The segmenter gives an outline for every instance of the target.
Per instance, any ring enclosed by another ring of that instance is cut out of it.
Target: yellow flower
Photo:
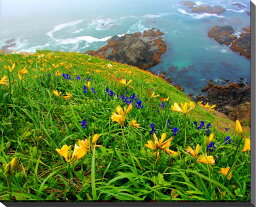
[[[25,79],[24,78],[24,77],[19,74],[21,73],[18,73],[18,78],[21,80]]]
[[[126,120],[126,117],[128,113],[132,108],[132,104],[129,104],[128,108],[124,107],[124,108],[123,110],[121,106],[119,106],[116,108],[116,112],[112,113],[111,119],[115,122],[117,122],[122,125],[123,125],[125,120]]]
[[[96,147],[102,147],[102,145],[96,145],[97,140],[98,140],[100,135],[98,134],[94,134],[94,135],[91,142],[87,139],[83,140],[78,140],[78,143],[80,147],[86,151],[88,151],[93,148]]]
[[[214,137],[214,134],[211,133],[207,141],[207,143],[213,142],[212,141]]]
[[[12,67],[8,66],[9,71],[12,72],[13,71],[15,67],[15,63],[13,63]]]
[[[198,162],[202,162],[201,163],[214,165],[215,163],[214,157],[212,156],[208,156],[202,155],[198,158]]]
[[[5,173],[10,174],[11,174],[17,169],[19,165],[18,158],[13,158],[9,163],[4,166],[4,169]]]
[[[145,146],[153,150],[155,150],[159,149],[163,150],[170,155],[172,155],[177,156],[178,154],[178,153],[174,151],[169,149],[169,148],[171,145],[171,140],[173,139],[172,137],[165,141],[164,141],[166,138],[166,133],[164,133],[161,135],[161,139],[159,140],[156,135],[155,132],[153,135],[154,139],[154,143],[152,140],[148,140],[147,144],[145,144]],[[160,157],[160,153],[155,152],[157,156],[157,159],[161,158]]]
[[[171,106],[171,110],[184,113],[185,114],[194,109],[195,108],[195,104],[192,102],[184,102],[186,103],[181,103],[181,107],[176,103],[175,102],[173,106]]]
[[[57,71],[56,74],[56,76],[61,76],[61,75],[60,71]]]
[[[169,100],[169,96],[168,98],[160,98],[160,101],[167,102]]]
[[[220,168],[222,169],[218,172],[225,176],[227,176],[228,173],[230,169],[230,167],[226,167],[228,168]],[[232,177],[232,173],[230,172],[227,178],[229,181]]]
[[[74,96],[70,93],[66,92],[66,96],[64,96],[62,97],[66,100],[68,100]]]
[[[245,138],[245,142],[243,150],[242,149],[243,152],[250,151],[250,139],[249,138]]]
[[[156,95],[154,91],[153,92],[150,97],[155,98],[155,97],[159,97],[161,95]]]
[[[239,120],[236,120],[236,130],[238,133],[242,133],[243,129],[242,131],[242,127]]]
[[[140,124],[138,124],[136,120],[132,120],[130,124],[131,125],[138,128],[139,126],[140,128]]]
[[[86,87],[91,88],[91,82],[89,81],[83,85],[88,86]]]
[[[53,94],[57,96],[60,96],[61,94],[61,92],[56,91],[58,90],[53,90]]]
[[[20,74],[27,74],[28,73],[27,69],[23,68],[25,69],[20,70],[19,73]]]
[[[0,83],[0,85],[4,85],[8,86],[9,85],[8,82],[7,78],[9,78],[5,75],[1,78]]]
[[[130,87],[133,88],[130,84],[132,81],[132,80],[127,81],[126,79],[122,79],[118,82],[122,84]]]
[[[195,150],[194,150],[189,146],[186,150],[189,154],[190,152],[190,155],[196,158],[198,155],[200,149],[200,145],[198,143]]]
[[[69,149],[70,147],[66,145],[63,145],[61,149],[55,149],[60,155],[64,157],[67,162],[72,162],[77,160],[80,159],[85,156],[87,151],[82,148],[83,147],[78,146],[75,144],[74,150],[71,156],[71,151],[69,151]]]
[[[200,106],[205,108],[211,110],[216,107],[216,105],[212,105],[212,106],[208,104],[210,103],[207,103],[204,105],[203,106],[202,101],[201,101],[197,103],[200,105]]]

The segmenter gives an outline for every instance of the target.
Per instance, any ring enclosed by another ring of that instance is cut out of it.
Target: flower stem
[[[91,176],[92,190],[92,194],[93,200],[97,200],[96,188],[95,179],[95,146],[92,151],[92,156],[91,171]]]
[[[9,190],[9,200],[12,200],[12,192],[11,179],[10,175],[7,175],[7,183]]]
[[[185,150],[186,146],[186,142],[187,138],[186,134],[187,124],[187,114],[185,114],[185,136],[184,147]]]

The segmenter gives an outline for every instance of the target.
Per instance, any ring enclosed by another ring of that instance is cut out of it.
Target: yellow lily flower
[[[67,92],[65,97],[64,95],[63,97],[66,101],[67,100],[73,97],[73,95],[72,94]]]
[[[139,126],[140,128],[140,124],[138,124],[136,120],[132,120],[130,124],[131,125],[138,128]]]
[[[249,138],[245,138],[245,142],[243,150],[242,149],[243,152],[250,151],[250,139]]]
[[[19,73],[20,74],[27,74],[28,72],[28,70],[24,68],[25,69],[20,70]]]
[[[230,169],[230,167],[226,167],[228,168],[220,168],[222,169],[218,172],[221,174],[225,176],[227,176],[228,173]],[[230,172],[227,178],[229,181],[232,177],[232,173]]]
[[[70,147],[66,145],[63,145],[61,149],[55,149],[60,155],[64,157],[67,162],[72,162],[77,160],[80,159],[85,156],[87,151],[85,151],[82,147],[75,145],[74,151],[73,152],[71,156],[71,152],[69,150]]]
[[[12,67],[8,66],[9,71],[12,72],[13,71],[15,67],[15,63],[13,63]]]
[[[158,149],[163,150],[170,155],[178,156],[178,152],[176,152],[172,150],[169,149],[169,148],[171,145],[171,140],[174,138],[172,137],[168,139],[169,140],[164,141],[166,138],[166,133],[164,133],[161,135],[161,139],[159,140],[156,135],[155,132],[153,135],[154,139],[154,143],[152,140],[148,140],[147,144],[145,144],[145,146],[153,150],[157,150]],[[155,152],[153,153],[157,155],[157,159],[158,161],[160,157],[160,153],[159,152]]]
[[[7,79],[9,78],[5,75],[1,78],[0,83],[0,85],[4,85],[9,86],[8,81]]]
[[[202,101],[201,101],[197,103],[199,104],[199,105],[204,108],[211,110],[217,106],[215,105],[211,105],[213,106],[209,105],[208,101],[204,106],[202,103]]]
[[[193,150],[189,145],[186,150],[189,154],[190,152],[190,155],[196,158],[198,155],[200,148],[201,148],[199,144],[198,143],[195,150]]]
[[[192,102],[184,102],[186,103],[181,103],[181,107],[176,103],[175,102],[173,106],[171,106],[171,110],[184,113],[185,114],[194,109],[195,108],[195,104]]]
[[[212,141],[214,137],[214,134],[211,133],[207,141],[207,143],[213,142]]]
[[[129,104],[128,108],[124,107],[124,109],[121,109],[123,108],[119,105],[116,109],[116,112],[112,113],[111,119],[115,122],[117,122],[122,125],[123,125],[125,120],[126,120],[126,117],[128,113],[132,108],[132,104]]]
[[[153,92],[150,97],[152,98],[159,97],[161,95],[156,95],[154,91]]]
[[[243,132],[242,127],[239,120],[236,120],[236,130],[238,133],[242,133]]]
[[[98,140],[100,135],[98,134],[94,134],[94,135],[91,142],[87,139],[83,140],[78,140],[78,143],[80,147],[86,151],[90,151],[89,150],[94,148],[95,147],[102,147],[102,145],[96,145],[97,140]]]
[[[15,173],[13,172],[17,169],[19,165],[18,158],[13,158],[9,163],[4,166],[4,169],[5,173],[10,174]]]
[[[214,165],[215,163],[214,157],[212,156],[208,156],[202,155],[198,158],[198,162],[202,162],[201,163]]]
[[[56,76],[61,76],[61,75],[60,71],[57,71],[56,74]]]
[[[61,94],[61,92],[56,91],[58,90],[53,90],[53,94],[57,96],[60,96]]]
[[[132,80],[127,81],[126,79],[122,79],[118,82],[122,84],[133,88],[130,84],[132,81]]]
[[[169,97],[167,98],[160,98],[160,101],[166,102],[169,101]]]
[[[91,82],[89,81],[83,85],[88,86],[86,87],[91,88]]]
[[[22,80],[25,78],[18,73],[18,77],[21,81]]]

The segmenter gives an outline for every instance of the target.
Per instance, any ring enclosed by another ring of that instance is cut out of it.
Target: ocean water
[[[55,1],[47,0],[43,1],[39,0],[0,0],[0,47],[4,46],[6,41],[14,38],[15,45],[11,49],[18,51],[31,52],[41,49],[68,51],[84,52],[88,50],[96,50],[105,45],[108,39],[115,35],[122,35],[127,33],[142,32],[147,29],[151,28],[155,28],[159,29],[165,33],[164,38],[167,45],[167,52],[162,56],[161,63],[149,69],[154,73],[158,74],[165,72],[174,84],[178,84],[185,89],[186,93],[201,94],[200,90],[211,80],[219,81],[226,79],[232,81],[236,81],[243,77],[246,81],[250,81],[250,60],[234,52],[227,46],[221,45],[207,35],[210,28],[215,25],[232,25],[237,35],[242,32],[242,28],[250,25],[250,16],[245,13],[250,10],[250,0],[210,0],[194,1],[198,4],[217,5],[226,8],[226,11],[220,15],[202,14],[193,14],[177,0],[99,0],[95,1],[91,0],[53,0]],[[238,1],[246,7],[241,9],[232,4]]]

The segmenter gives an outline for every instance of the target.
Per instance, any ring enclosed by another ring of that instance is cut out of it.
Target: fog
[[[172,1],[160,0],[162,1],[148,0],[128,0],[95,0],[57,0],[0,0],[0,17],[3,18],[31,17],[57,16],[59,15],[68,14],[72,15],[81,13],[88,14],[102,14],[100,13],[108,14],[108,12],[113,13],[113,11],[117,13],[129,13],[141,11],[142,13],[144,7],[152,8],[152,10],[156,8],[156,4],[164,3],[168,2],[169,3]]]

